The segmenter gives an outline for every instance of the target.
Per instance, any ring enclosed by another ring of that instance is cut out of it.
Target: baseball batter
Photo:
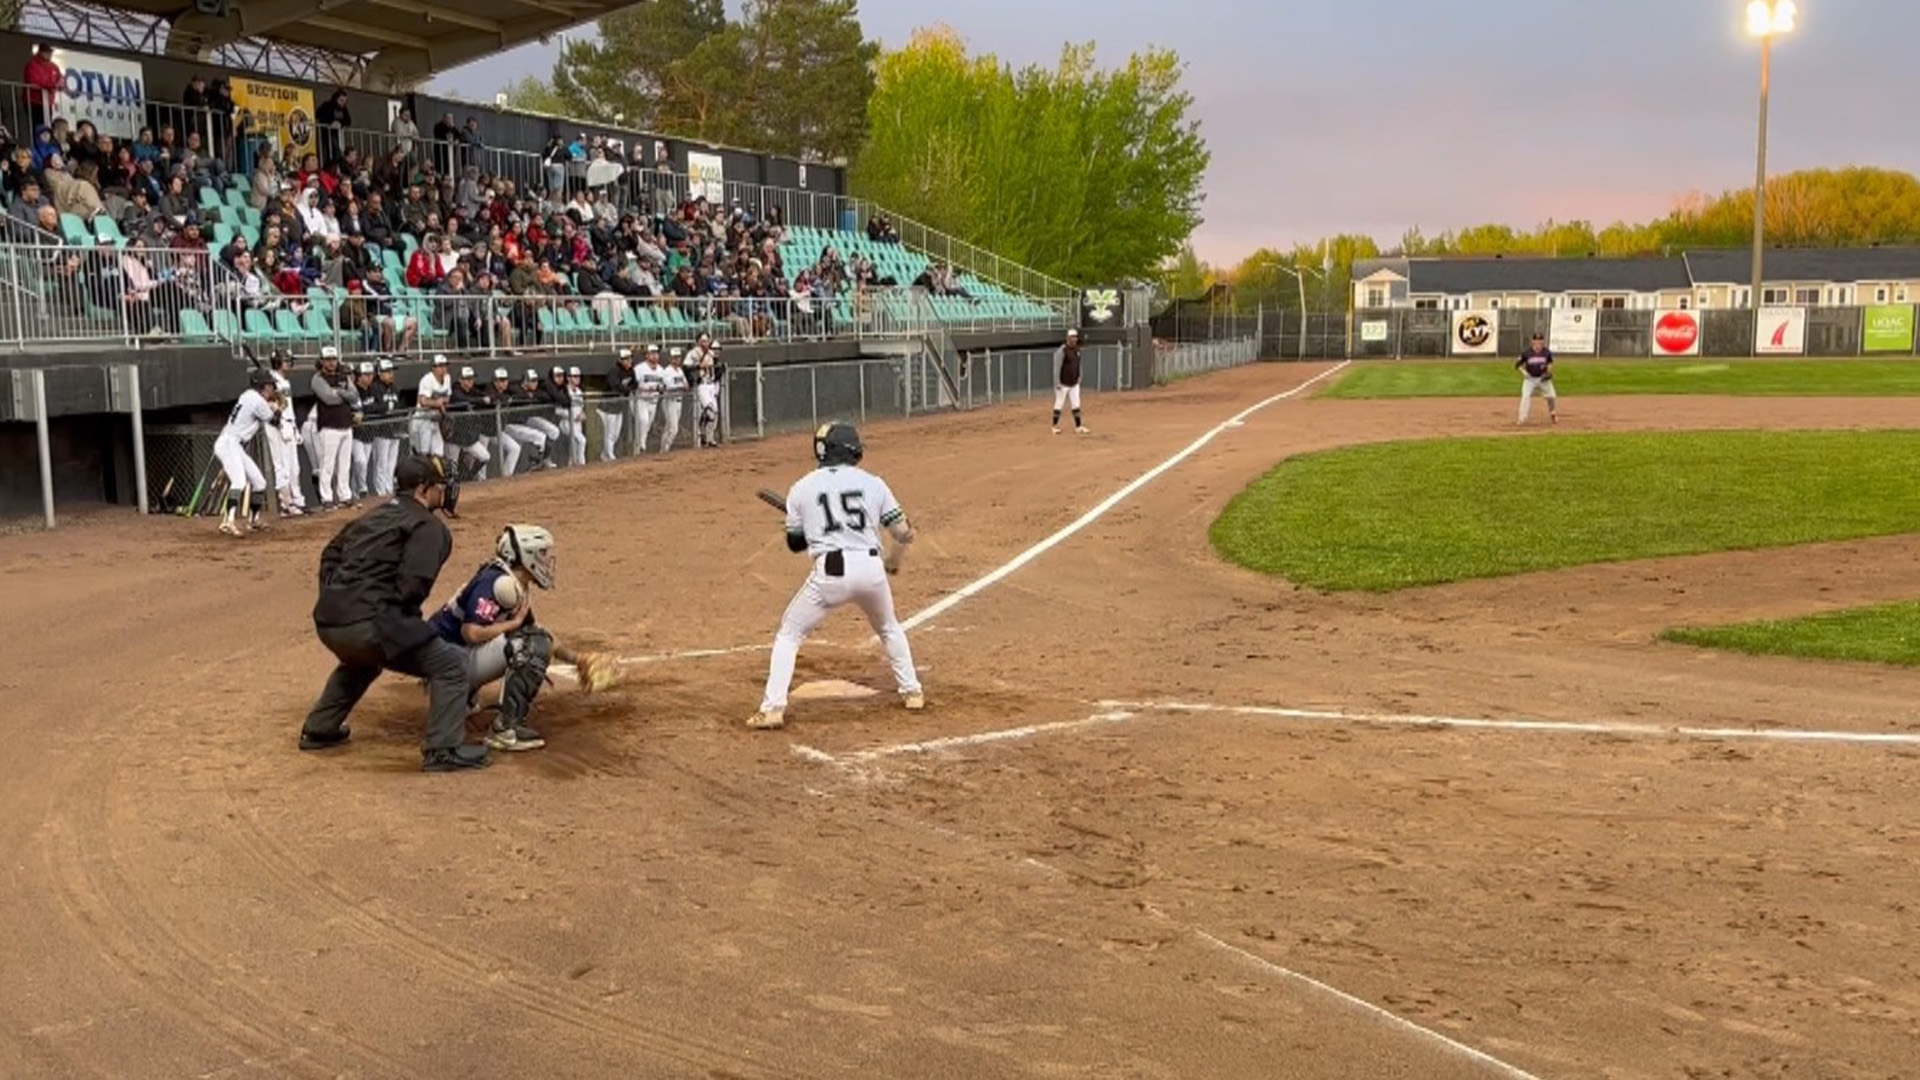
[[[1552,369],[1555,358],[1551,350],[1546,346],[1543,335],[1535,333],[1514,366],[1522,371],[1524,377],[1519,406],[1518,424],[1524,425],[1529,417],[1532,397],[1537,393],[1546,399],[1551,424],[1557,422],[1557,398],[1554,386]]]
[[[1080,388],[1081,372],[1080,337],[1078,329],[1069,329],[1064,344],[1056,351],[1054,359],[1056,382],[1052,416],[1052,433],[1060,434],[1060,422],[1063,406],[1070,406],[1076,432],[1083,435],[1089,433],[1082,421]]]
[[[214,445],[214,452],[229,485],[220,531],[231,536],[241,536],[237,518],[244,494],[250,493],[249,531],[261,531],[267,528],[262,521],[267,483],[259,468],[245,449],[264,426],[277,431],[283,413],[273,372],[255,367],[249,374],[250,387],[239,397]]]
[[[792,486],[786,501],[786,539],[790,551],[807,553],[814,563],[810,574],[788,606],[775,639],[761,707],[747,722],[752,729],[772,729],[784,726],[784,714],[800,643],[835,609],[850,602],[860,608],[885,647],[903,703],[910,711],[924,708],[925,703],[905,631],[897,620],[877,529],[884,526],[899,546],[911,543],[915,533],[886,482],[859,467],[864,450],[854,425],[837,422],[819,427],[812,444],[817,467]]]

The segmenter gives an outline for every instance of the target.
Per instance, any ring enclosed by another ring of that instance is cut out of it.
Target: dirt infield
[[[1920,747],[1891,742],[1780,743],[1646,734],[1624,724],[1919,734],[1920,672],[1703,653],[1652,641],[1665,626],[1792,614],[1920,594],[1920,539],[1901,538],[1587,568],[1379,596],[1317,595],[1225,565],[1206,546],[1206,525],[1236,491],[1285,455],[1368,440],[1512,431],[1510,401],[1315,401],[1302,394],[1255,412],[1085,528],[914,632],[931,708],[909,717],[888,697],[796,702],[787,731],[748,733],[773,627],[804,570],[753,489],[790,483],[808,464],[804,437],[465,490],[445,595],[509,519],[543,523],[560,538],[559,589],[538,599],[541,620],[566,636],[652,659],[609,696],[550,692],[537,716],[550,746],[465,777],[418,773],[423,695],[403,679],[377,685],[341,752],[297,754],[295,731],[329,666],[307,623],[315,558],[337,518],[227,543],[204,521],[122,519],[50,534],[0,537],[0,578],[13,615],[0,686],[10,778],[0,789],[0,960],[10,1004],[0,1028],[0,1077],[619,1077],[1658,1078],[1907,1076],[1920,1041],[1920,964],[1912,953]],[[1327,369],[1268,365],[1087,402],[1092,436],[1049,436],[1041,407],[871,425],[867,460],[900,494],[923,534],[895,588],[903,613],[918,611],[1011,560],[1237,412]],[[1902,400],[1566,399],[1560,430],[1909,426]],[[800,677],[886,685],[886,665],[852,612],[840,612],[802,654]],[[1164,703],[1624,725],[1612,733],[1407,726],[1259,713],[1178,711]]]

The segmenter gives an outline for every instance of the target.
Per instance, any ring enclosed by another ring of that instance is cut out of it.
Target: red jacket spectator
[[[427,246],[423,246],[410,257],[404,277],[410,286],[417,289],[428,289],[437,287],[445,276],[437,253],[430,251]]]
[[[53,107],[58,93],[64,82],[64,73],[52,59],[53,46],[44,43],[27,62],[23,74],[23,80],[28,85],[27,98],[29,105],[50,111]]]

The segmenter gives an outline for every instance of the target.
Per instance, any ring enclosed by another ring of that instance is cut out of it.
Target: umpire
[[[344,744],[349,738],[348,715],[384,669],[421,678],[427,681],[430,713],[423,748],[423,768],[430,773],[475,768],[489,763],[485,745],[463,745],[468,698],[465,657],[461,649],[439,638],[420,610],[452,549],[452,534],[434,515],[435,509],[450,509],[457,494],[441,457],[417,456],[401,461],[396,470],[398,497],[380,505],[339,531],[321,554],[318,598],[312,612],[318,638],[339,660],[303,725],[299,745],[302,750],[319,750]]]

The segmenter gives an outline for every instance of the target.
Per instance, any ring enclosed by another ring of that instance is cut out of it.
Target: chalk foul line
[[[903,628],[910,631],[948,611],[1004,579],[1102,517],[1125,499],[1202,449],[1223,432],[1242,425],[1247,417],[1275,403],[1295,396],[1344,369],[1352,361],[1343,361],[1331,368],[1287,390],[1265,398],[1210,429],[1186,447],[1125,485],[1075,520],[1017,555],[1006,563],[946,596],[902,621]]]
[[[1288,708],[1283,707],[1166,702],[1131,702],[1103,701],[1096,703],[1100,709],[1146,712],[1224,713],[1266,718],[1405,727],[1693,739],[1920,746],[1920,733],[1884,733],[1775,728],[1714,728],[1649,724],[1620,721],[1591,722],[1477,718]]]
[[[1172,918],[1150,905],[1142,905],[1146,912],[1186,932],[1213,949],[1223,953],[1263,973],[1338,1002],[1398,1031],[1434,1045],[1446,1053],[1484,1067],[1512,1080],[1542,1080],[1536,1075],[1337,988],[1231,944],[1206,931]]]

